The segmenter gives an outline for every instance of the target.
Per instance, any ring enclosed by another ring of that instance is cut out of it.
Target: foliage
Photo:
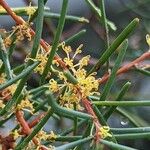
[[[48,8],[44,8],[47,1],[38,0],[38,7],[10,8],[4,0],[0,0],[0,15],[10,15],[16,23],[10,32],[3,30],[0,39],[0,57],[1,61],[0,74],[0,126],[2,127],[9,120],[14,117],[17,121],[17,126],[9,132],[7,136],[0,135],[0,141],[2,149],[13,149],[17,150],[26,149],[39,149],[43,150],[50,149],[62,150],[69,149],[83,149],[90,143],[90,149],[101,149],[106,146],[115,149],[132,150],[135,149],[119,144],[117,141],[121,139],[128,139],[149,138],[150,134],[150,128],[144,125],[138,116],[131,114],[118,106],[150,106],[150,101],[121,101],[131,85],[128,80],[118,92],[117,98],[112,101],[108,101],[109,92],[114,84],[117,75],[126,73],[128,71],[133,69],[145,75],[150,76],[150,72],[145,66],[141,68],[138,66],[140,62],[150,58],[150,51],[146,52],[128,64],[121,66],[128,46],[128,40],[129,36],[135,29],[139,23],[139,18],[133,19],[124,29],[112,43],[110,43],[109,36],[109,30],[116,30],[115,24],[106,18],[104,0],[99,0],[98,6],[91,0],[85,0],[91,9],[97,16],[98,21],[105,31],[105,47],[106,49],[100,57],[95,65],[88,69],[90,59],[89,55],[83,57],[77,62],[76,57],[82,53],[83,44],[79,45],[75,51],[68,43],[77,39],[86,31],[82,30],[63,42],[60,41],[66,19],[83,23],[89,23],[88,19],[81,17],[66,15],[67,11],[68,0],[63,0],[61,12],[60,14],[51,13]],[[12,55],[16,45],[25,41],[33,45],[26,57],[23,64],[14,67],[10,62]],[[43,127],[51,117],[60,121],[62,117],[67,118],[73,122],[72,126],[59,134],[49,131],[44,131]],[[44,18],[55,18],[59,20],[52,44],[49,44],[41,38],[42,34]],[[136,127],[133,128],[111,128],[107,123],[108,118],[114,113],[115,112],[124,116]],[[28,79],[33,74],[39,75],[38,87],[34,88],[30,87],[28,83]],[[111,70],[109,59],[117,49],[119,53]],[[102,76],[98,77],[97,73],[102,67],[102,66],[107,63],[106,73]],[[146,38],[147,43],[150,47],[150,37],[148,34]],[[28,15],[28,20],[24,21],[21,15]],[[34,18],[36,27],[35,32],[32,28]],[[63,56],[58,54],[59,51],[64,52]],[[101,91],[100,88],[105,82],[105,85]],[[102,110],[102,106],[106,106],[105,110]],[[60,144],[57,144],[58,140]]]

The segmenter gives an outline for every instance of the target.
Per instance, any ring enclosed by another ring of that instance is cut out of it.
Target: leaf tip
[[[140,22],[140,19],[138,18],[133,19],[138,23]]]

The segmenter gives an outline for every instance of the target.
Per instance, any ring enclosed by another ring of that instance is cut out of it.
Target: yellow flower
[[[80,87],[81,91],[83,97],[85,97],[89,96],[93,94],[93,90],[95,93],[98,89],[99,85],[98,79],[97,81],[94,76],[93,75],[93,74],[90,75],[86,77],[86,70],[84,69],[78,69],[75,74],[76,78],[78,82],[78,86]]]
[[[42,130],[41,131],[40,130],[36,136],[37,139],[41,141],[42,140],[46,141],[45,140],[55,141],[55,140],[57,137],[57,135],[53,133],[55,132],[51,131],[48,135],[45,131]]]
[[[13,95],[17,87],[17,84],[14,84],[10,85],[10,86],[5,89],[8,89],[10,91],[11,95]],[[0,84],[3,84],[6,80],[6,76],[3,72],[0,76]]]
[[[1,92],[0,97],[2,99],[8,101],[14,93],[15,92],[17,87],[17,83],[15,84],[13,84],[4,89],[0,91]],[[6,80],[6,76],[3,72],[0,76],[0,84],[6,83],[5,82]]]
[[[17,129],[12,132],[11,133],[11,134],[15,140],[19,138],[21,135],[20,135],[18,130]]]
[[[29,25],[26,21],[25,23],[12,27],[13,29],[13,33],[15,33],[17,40],[17,41],[21,41],[25,39],[23,38],[27,37],[28,40],[31,41],[32,36],[30,30],[30,23]]]
[[[19,110],[26,110],[32,113],[34,112],[34,110],[33,103],[30,102],[28,98],[28,96],[26,96],[25,99],[22,100],[20,104],[17,105],[16,109]]]
[[[72,50],[71,46],[67,46],[66,47],[65,42],[62,42],[61,44],[62,48],[65,52],[67,55],[71,52],[72,52]]]
[[[74,104],[78,105],[80,101],[79,97],[77,97],[79,96],[74,93],[69,91],[67,92],[65,92],[63,96],[61,94],[59,102],[61,106],[65,106],[67,108],[73,109],[74,108]]]
[[[81,53],[82,51],[83,44],[79,45],[80,46],[76,49],[75,53],[72,58],[74,59],[76,55]]]
[[[36,9],[33,7],[31,7],[31,3],[30,1],[29,8],[28,6],[25,10],[27,14],[29,16],[28,19],[28,23],[30,20],[31,16],[35,13]]]
[[[78,69],[75,73],[75,75],[78,80],[82,79],[86,77],[86,70],[84,69]],[[80,82],[80,81],[79,80],[79,82]]]
[[[148,33],[146,36],[146,41],[150,48],[150,35]]]
[[[12,42],[11,38],[9,36],[4,39],[4,44],[6,48],[10,47],[10,46]]]
[[[1,99],[0,101],[0,108],[4,108],[5,106],[5,105]]]
[[[6,76],[3,72],[0,76],[0,84],[3,84],[4,83],[6,79],[5,78]]]
[[[16,90],[17,86],[17,84],[13,84],[11,85],[6,89],[10,89],[9,90],[12,96]]]
[[[44,53],[44,51],[42,54],[42,52],[38,54],[37,55],[35,59],[30,58],[28,54],[25,60],[26,63],[28,60],[37,61],[41,62],[40,63],[34,70],[35,74],[36,73],[42,74],[46,65],[48,59],[47,56],[48,58],[48,53]]]
[[[49,82],[50,85],[49,86],[50,91],[55,92],[57,92],[59,89],[59,87],[57,83],[54,79],[51,79]]]
[[[36,139],[37,137],[40,141],[43,140],[47,140],[47,135],[45,131],[41,130],[41,132],[40,130],[36,136]]]
[[[65,56],[64,61],[65,62],[67,66],[72,67],[73,65],[73,60],[69,58],[66,58]]]
[[[98,134],[99,134],[102,139],[105,139],[107,137],[111,137],[113,136],[109,133],[110,129],[108,126],[102,126],[104,127],[100,127],[99,130]]]
[[[60,45],[65,52],[67,56],[63,59],[70,72],[72,73],[78,82],[77,86],[67,80],[67,78],[63,72],[56,71],[54,72],[58,72],[58,76],[60,80],[63,80],[63,84],[59,84],[59,88],[63,87],[65,86],[66,88],[64,94],[60,96],[59,102],[61,106],[63,106],[70,109],[74,109],[74,104],[76,105],[77,109],[82,109],[82,106],[81,108],[80,103],[81,99],[89,96],[95,94],[99,94],[98,90],[99,84],[98,80],[95,77],[96,73],[93,73],[87,76],[87,72],[86,71],[83,67],[87,66],[89,62],[90,57],[89,55],[82,58],[78,63],[74,65],[74,59],[76,56],[76,55],[81,53],[82,51],[83,44],[80,45],[76,50],[73,56],[71,58],[70,54],[72,51],[71,47],[70,46],[66,46],[64,42],[60,44]],[[53,89],[59,90],[58,89],[58,85],[52,80],[54,82],[50,83],[53,85]],[[56,90],[52,90],[54,91]],[[80,93],[79,91],[80,89]]]
[[[55,141],[55,140],[57,137],[57,135],[52,131],[48,134],[48,138],[47,139],[51,141]]]
[[[60,79],[60,80],[64,80],[66,83],[67,79],[64,75],[63,72],[59,72],[58,75]]]
[[[87,66],[90,58],[90,55],[84,57],[79,61],[80,67],[81,69],[83,66]]]
[[[25,10],[27,14],[27,15],[31,16],[35,13],[36,9],[33,7],[31,7],[31,2],[29,6],[29,8],[28,6]]]
[[[36,72],[40,74],[42,74],[46,65],[48,58],[47,57],[47,53],[43,54],[45,53],[40,53],[42,54],[37,54],[36,59],[36,60],[41,62],[40,63],[34,70]]]

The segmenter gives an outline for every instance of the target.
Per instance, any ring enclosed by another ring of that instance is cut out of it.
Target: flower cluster
[[[11,85],[6,88],[2,90],[0,90],[0,100],[3,101],[8,101],[12,98],[11,97],[14,93],[17,87],[17,84],[13,84]],[[0,77],[0,84],[3,84],[6,80],[6,75],[5,74],[1,74]],[[2,106],[4,106],[3,104]]]
[[[39,61],[40,63],[34,70],[34,72],[40,74],[40,76],[43,72],[47,62],[48,58],[48,51],[46,54],[43,50],[41,53],[40,51],[37,55],[35,59],[30,58],[27,54],[27,56],[25,60],[26,63],[29,59],[35,61]]]
[[[6,76],[3,72],[1,75],[0,73],[0,84],[3,84],[6,80]]]
[[[0,108],[4,108],[5,106],[5,105],[1,99],[0,101]]]
[[[10,46],[12,42],[11,36],[9,36],[4,39],[4,44],[6,48],[10,47]]]
[[[16,110],[25,110],[30,112],[33,113],[34,111],[33,103],[31,103],[27,95],[22,101],[21,99],[21,103],[17,105]]]
[[[32,23],[24,22],[23,24],[17,25],[12,27],[12,30],[9,35],[9,37],[8,35],[5,39],[4,37],[4,44],[6,48],[10,47],[10,46],[12,42],[13,37],[11,36],[15,35],[16,36],[16,40],[15,42],[23,41],[26,37],[27,38],[29,42],[30,40],[31,42],[32,38],[30,27]],[[9,32],[6,32],[5,34],[9,33]]]
[[[20,136],[21,138],[20,132],[19,134],[19,130],[15,129],[17,130],[15,130],[12,132],[11,133],[11,134],[15,140],[19,138]]]
[[[101,138],[104,139],[108,137],[112,137],[113,136],[109,133],[110,129],[108,126],[103,126],[99,128],[99,132],[98,133]]]
[[[31,7],[31,2],[29,6],[29,8],[28,6],[25,10],[27,14],[29,16],[28,19],[28,23],[30,19],[33,14],[35,13],[36,9],[33,7]]]
[[[25,39],[23,38],[27,37],[28,40],[31,41],[32,36],[30,30],[30,24],[26,22],[20,25],[15,26],[11,27],[13,28],[13,34],[14,32],[17,38],[17,41],[21,41]]]
[[[61,90],[59,89],[65,88],[65,92],[62,94],[60,96],[59,102],[61,106],[65,106],[65,107],[73,109],[75,104],[78,110],[83,108],[80,105],[81,98],[87,97],[94,94],[100,94],[96,91],[98,91],[99,84],[95,77],[96,73],[93,73],[87,76],[87,72],[85,68],[88,64],[90,59],[90,56],[89,55],[82,58],[79,62],[75,64],[76,60],[75,59],[76,56],[82,52],[82,50],[81,50],[83,46],[82,44],[77,48],[72,57],[71,56],[71,55],[73,51],[71,47],[72,46],[66,46],[64,42],[62,43],[61,44],[62,50],[65,52],[66,56],[63,60],[71,73],[72,73],[75,78],[77,82],[77,83],[75,86],[74,84],[69,82],[66,77],[63,71],[57,71],[55,68],[54,71],[60,80],[60,83],[59,83],[53,79],[50,80],[49,85],[49,89],[53,92],[57,92]],[[80,93],[79,91],[80,88]]]
[[[59,91],[59,86],[57,82],[58,81],[53,80],[55,79],[50,79],[49,84],[50,85],[49,88],[50,91],[55,92]]]
[[[60,99],[59,102],[61,106],[64,106],[68,108],[74,109],[74,105],[76,108],[76,109],[80,110],[84,109],[80,106],[80,101],[81,97],[77,94],[77,91],[73,91],[73,88],[70,87],[73,85],[69,85],[71,86],[68,86],[68,90],[66,90],[66,92],[62,95],[60,95]]]
[[[57,139],[57,136],[52,130],[49,134],[42,130],[41,131],[40,130],[36,136],[36,137],[39,141],[43,141],[41,140],[45,141],[48,140],[52,142],[55,141],[56,137]]]

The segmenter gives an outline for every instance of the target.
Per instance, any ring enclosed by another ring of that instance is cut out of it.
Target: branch
[[[27,135],[31,134],[32,130],[30,128],[28,124],[24,118],[23,111],[21,111],[17,110],[16,112],[16,116],[17,120],[22,128],[25,134]],[[39,146],[40,143],[39,143],[37,139],[34,138],[32,139],[35,145]],[[43,150],[47,150],[47,148],[40,146],[40,149]]]
[[[150,58],[150,51],[146,52],[143,54],[138,58],[128,64],[127,64],[122,67],[117,71],[117,75],[119,75],[128,71],[133,67],[142,61],[146,59]],[[111,75],[106,74],[101,78],[99,80],[100,85],[101,84],[106,82],[110,76]]]

